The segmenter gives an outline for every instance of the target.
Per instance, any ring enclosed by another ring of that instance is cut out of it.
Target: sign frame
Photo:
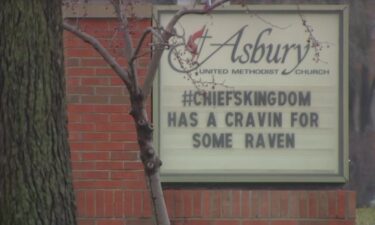
[[[349,38],[349,9],[348,5],[249,5],[248,8],[251,12],[258,13],[285,13],[298,11],[300,13],[333,13],[339,15],[339,34],[340,38],[339,43],[339,82],[338,87],[339,91],[338,122],[339,127],[338,130],[338,146],[339,146],[337,158],[339,168],[336,174],[303,173],[277,174],[255,174],[257,173],[242,174],[228,173],[223,170],[221,174],[205,173],[197,173],[165,172],[161,168],[161,178],[162,182],[175,183],[186,183],[190,182],[207,183],[309,183],[344,183],[348,181],[349,177],[348,142],[349,132],[348,117],[349,119],[348,101],[349,97],[348,84],[348,64],[349,52],[348,48]],[[163,151],[160,147],[161,128],[159,119],[160,113],[160,69],[154,82],[152,101],[153,111],[153,121],[155,125],[154,140],[155,146],[163,161]],[[217,14],[224,13],[246,13],[246,8],[237,5],[226,5],[217,9],[212,12]],[[153,11],[154,15],[154,19],[153,23],[155,23],[155,17],[158,21],[161,14],[175,12],[181,7],[161,5],[163,6],[154,6]]]

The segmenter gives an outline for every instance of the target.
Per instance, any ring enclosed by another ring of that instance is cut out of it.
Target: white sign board
[[[292,6],[263,6],[231,7],[227,6],[208,15],[188,15],[182,18],[176,27],[177,37],[171,39],[169,48],[165,51],[160,64],[159,73],[154,94],[154,118],[157,128],[155,137],[163,165],[161,169],[162,180],[171,182],[346,182],[347,138],[347,10],[345,6]],[[160,7],[155,10],[156,19],[165,26],[176,11],[170,8]]]

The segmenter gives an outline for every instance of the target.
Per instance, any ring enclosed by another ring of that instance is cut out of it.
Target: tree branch
[[[185,8],[180,9],[173,17],[168,24],[162,34],[162,39],[163,37],[164,44],[168,44],[169,39],[175,34],[173,30],[176,23],[185,15],[192,14],[196,14],[200,15],[209,13],[211,11],[224,3],[230,0],[221,0],[216,2],[210,6],[206,6],[202,9],[197,9],[193,8],[189,9]],[[142,88],[144,99],[147,99],[150,93],[159,63],[164,50],[164,48],[156,48],[156,49],[151,59],[151,61],[146,74],[146,78]]]
[[[112,3],[113,5],[118,18],[120,20],[121,24],[121,29],[124,33],[123,37],[124,39],[125,49],[124,54],[128,62],[133,55],[133,48],[131,39],[129,31],[129,25],[128,21],[127,16],[123,9],[123,0],[113,0]]]
[[[133,91],[137,92],[139,90],[138,81],[138,75],[136,70],[134,69],[134,65],[129,63],[134,56],[134,51],[132,43],[131,36],[129,32],[129,24],[126,13],[125,14],[125,9],[123,0],[112,0],[112,3],[118,18],[121,23],[121,29],[123,32],[124,46],[125,44],[124,51],[124,55],[126,59],[128,62],[130,72],[129,73],[129,78],[133,87]],[[133,93],[136,94],[138,93]]]
[[[118,63],[97,39],[90,35],[67,23],[68,22],[63,22],[63,28],[68,31],[71,32],[83,40],[91,45],[104,59],[119,76],[123,81],[129,90],[129,91],[132,90],[131,83],[129,79],[129,75],[128,74]]]
[[[155,36],[160,40],[162,41],[163,40],[161,35],[152,27],[148,27],[142,34],[141,38],[139,40],[135,49],[132,57],[129,62],[129,64],[133,64],[134,60],[136,60],[139,56],[139,52],[148,34],[152,33]]]

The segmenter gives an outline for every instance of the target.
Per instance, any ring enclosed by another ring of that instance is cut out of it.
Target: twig
[[[191,14],[196,14],[200,15],[209,13],[211,11],[224,3],[230,1],[228,0],[222,0],[214,2],[210,7],[206,7],[202,9],[191,9],[183,8],[178,11],[172,18],[166,27],[164,31],[161,36],[164,43],[168,43],[169,39],[173,36],[174,27],[180,18],[186,15]],[[160,62],[160,60],[164,50],[164,48],[160,49],[157,48],[154,53],[152,57],[151,61],[146,74],[146,78],[142,88],[145,100],[149,96],[154,79],[156,74],[157,68]]]
[[[63,28],[68,31],[71,32],[83,40],[91,45],[104,59],[119,76],[123,81],[129,90],[131,90],[131,82],[130,82],[128,74],[111,55],[103,46],[97,39],[90,35],[65,22],[63,22]]]

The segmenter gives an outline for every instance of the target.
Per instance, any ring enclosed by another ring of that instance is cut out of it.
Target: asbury
[[[199,61],[193,63],[188,68],[181,65],[182,60],[177,60],[176,55],[184,44],[179,44],[172,47],[170,49],[168,57],[168,61],[172,69],[177,72],[184,73],[193,71],[197,69],[207,61],[214,57],[219,51],[225,50],[231,55],[228,55],[228,61],[234,64],[250,64],[254,65],[259,63],[274,64],[282,65],[281,70],[281,75],[288,75],[297,69],[300,64],[304,61],[310,50],[310,45],[306,40],[306,43],[276,43],[275,39],[270,38],[274,28],[266,28],[260,31],[256,36],[255,40],[250,40],[252,30],[248,29],[248,25],[244,25],[236,32],[222,42],[216,43],[211,42],[207,45],[208,39],[213,38],[208,35],[208,31],[201,37],[198,55],[204,50],[204,57],[200,57]]]

